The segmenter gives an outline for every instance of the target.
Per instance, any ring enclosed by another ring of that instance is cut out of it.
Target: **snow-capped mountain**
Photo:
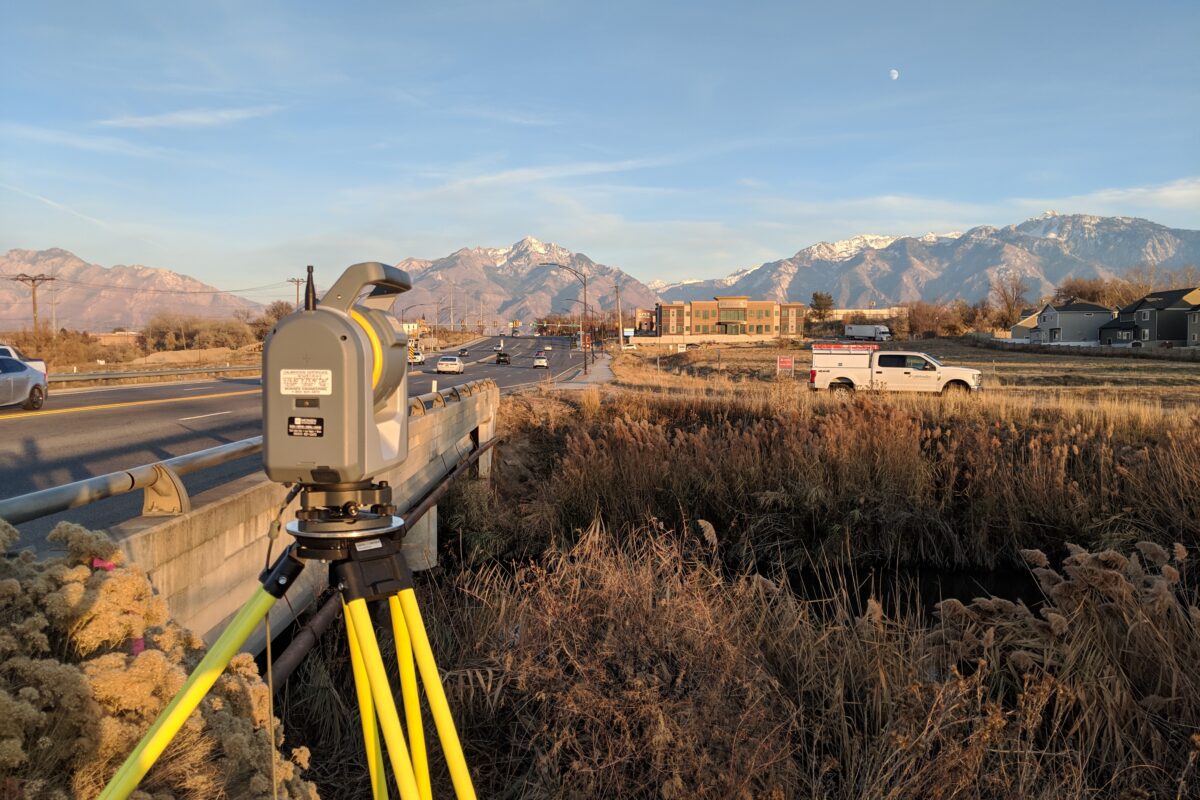
[[[443,325],[450,321],[450,306],[453,301],[455,325],[465,319],[469,325],[476,325],[481,313],[490,328],[491,321],[530,320],[556,312],[576,314],[583,300],[583,285],[571,272],[544,264],[562,264],[588,274],[588,304],[595,310],[614,310],[617,302],[614,282],[620,282],[622,308],[627,313],[636,307],[652,307],[658,298],[655,292],[619,269],[596,263],[585,255],[528,236],[509,247],[495,248],[481,247],[460,249],[448,256],[434,260],[408,258],[397,265],[410,273],[414,289],[404,295],[398,306],[417,306],[405,316],[410,319],[422,316],[430,320],[438,313]]]
[[[1173,229],[1139,218],[1046,214],[1006,227],[981,226],[962,232],[899,237],[864,235],[833,243],[823,242],[804,248],[791,257],[772,262],[716,280],[666,285],[658,291],[665,300],[707,299],[718,293],[807,302],[815,291],[831,291],[838,306],[884,305],[919,300],[963,298],[974,301],[987,295],[994,275],[1013,271],[1025,277],[1033,295],[1048,294],[1067,277],[1111,277],[1131,267],[1149,264],[1171,269],[1200,264],[1200,231]]]

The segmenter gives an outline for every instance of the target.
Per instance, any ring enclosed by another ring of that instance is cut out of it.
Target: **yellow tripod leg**
[[[343,602],[343,613],[345,620],[353,674],[363,730],[365,749],[371,781],[373,800],[387,800],[388,792],[381,745],[369,680],[360,647],[346,607]]]
[[[440,677],[416,599],[414,591],[410,588],[401,591],[398,598],[411,639],[414,653],[451,776],[456,795],[459,800],[475,800],[476,796],[461,745],[441,682]]]
[[[123,800],[131,794],[208,692],[234,656],[277,600],[260,586],[222,633],[176,695],[160,715],[99,796],[100,800]]]
[[[375,708],[386,745],[390,762],[397,782],[402,800],[420,800],[412,765],[397,711],[365,600],[360,598],[346,604],[347,613],[353,626],[363,659]]]
[[[404,709],[413,765],[421,800],[432,800],[431,785],[420,706],[419,692],[411,642],[397,595],[391,596],[388,601],[395,642]]]

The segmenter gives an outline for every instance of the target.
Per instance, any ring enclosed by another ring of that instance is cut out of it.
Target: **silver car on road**
[[[46,374],[14,358],[0,357],[0,406],[20,404],[27,410],[36,410],[42,407],[48,394],[48,384]]]

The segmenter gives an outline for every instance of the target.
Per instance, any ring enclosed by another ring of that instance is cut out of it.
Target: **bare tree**
[[[1029,304],[1028,297],[1029,287],[1024,277],[1015,272],[1009,271],[1004,274],[995,276],[992,281],[991,288],[991,294],[996,306],[995,320],[1000,327],[1008,328],[1015,324],[1020,318],[1020,312]]]

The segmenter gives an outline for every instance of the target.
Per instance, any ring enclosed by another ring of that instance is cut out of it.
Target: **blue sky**
[[[0,250],[60,246],[100,264],[139,263],[181,270],[226,289],[253,286],[299,274],[307,262],[331,271],[357,261],[442,256],[462,246],[504,246],[530,234],[623,268],[642,280],[714,277],[854,233],[914,234],[1016,222],[1045,210],[1142,216],[1176,227],[1200,228],[1200,8],[1196,2],[923,3],[493,2],[385,3],[23,3],[7,0],[0,35]]]

